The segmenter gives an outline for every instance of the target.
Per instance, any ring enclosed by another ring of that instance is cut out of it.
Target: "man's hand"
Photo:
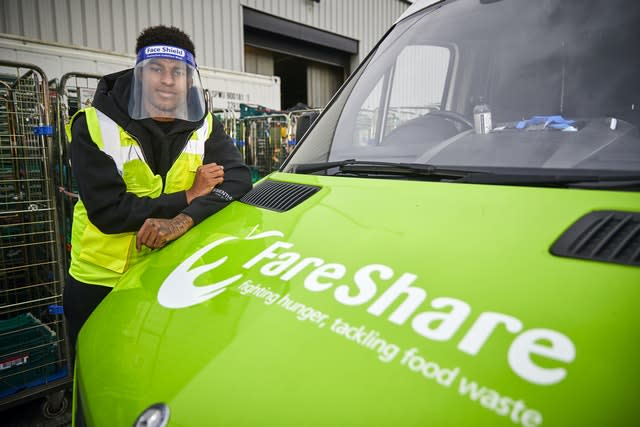
[[[193,184],[190,189],[186,191],[187,203],[189,204],[196,198],[210,193],[213,189],[224,181],[224,167],[213,163],[198,166]]]
[[[192,227],[194,223],[192,218],[182,213],[171,219],[149,218],[145,220],[144,224],[138,232],[136,238],[136,247],[137,251],[141,250],[142,245],[152,248],[161,248],[168,242],[176,239],[182,235]]]

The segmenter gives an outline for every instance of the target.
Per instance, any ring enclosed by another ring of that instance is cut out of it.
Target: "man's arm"
[[[75,119],[73,124],[71,149],[72,169],[77,182],[80,197],[87,210],[90,221],[103,232],[107,234],[138,231],[147,218],[173,218],[188,206],[186,192],[183,191],[171,194],[163,194],[156,198],[140,197],[127,191],[126,185],[118,172],[113,159],[99,149],[92,141],[87,127],[85,116],[81,115]]]
[[[215,163],[224,167],[224,181],[210,193],[194,200],[189,206],[184,208],[181,212],[193,218],[195,225],[227,206],[231,201],[239,199],[252,188],[251,174],[240,153],[233,143],[232,139],[225,133],[222,124],[214,118],[214,128],[210,137],[205,144],[205,153],[204,160],[205,164]]]
[[[180,237],[193,226],[226,206],[232,201],[240,198],[252,188],[251,175],[239,152],[219,122],[215,120],[214,130],[205,144],[204,169],[216,163],[224,168],[224,178],[222,183],[206,194],[194,199],[192,203],[179,214],[171,219],[148,218],[137,234],[136,244],[138,251],[143,245],[153,248],[161,248],[167,243]]]

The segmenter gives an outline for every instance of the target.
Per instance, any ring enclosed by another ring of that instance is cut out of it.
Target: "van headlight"
[[[165,404],[161,403],[157,403],[150,406],[141,413],[136,420],[134,427],[166,427],[169,417],[169,407]]]

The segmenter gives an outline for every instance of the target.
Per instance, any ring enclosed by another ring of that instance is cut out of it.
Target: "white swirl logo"
[[[229,257],[225,256],[209,264],[192,268],[195,263],[205,254],[215,248],[227,242],[239,239],[234,236],[228,236],[215,241],[200,249],[177,266],[163,282],[158,292],[157,299],[160,304],[167,308],[184,308],[199,304],[215,297],[225,291],[227,287],[242,278],[243,274],[237,274],[223,280],[203,286],[196,286],[195,282],[198,277],[224,264]],[[254,240],[273,236],[284,237],[283,233],[275,230],[254,234],[257,226],[242,240]]]

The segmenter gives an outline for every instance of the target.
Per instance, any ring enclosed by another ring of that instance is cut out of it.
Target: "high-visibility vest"
[[[194,131],[168,172],[163,186],[162,177],[153,173],[145,159],[140,146],[136,140],[106,115],[93,107],[89,107],[76,113],[67,127],[67,140],[71,142],[71,125],[79,113],[84,113],[91,138],[98,148],[113,159],[117,169],[127,187],[127,191],[136,195],[156,198],[163,193],[167,194],[189,189],[192,185],[198,168],[203,162],[205,143],[211,133],[213,126],[212,114],[208,113],[201,127]],[[144,246],[139,253],[135,248],[136,232],[109,234],[102,233],[89,219],[85,207],[81,199],[75,205],[73,218],[71,263],[69,271],[72,277],[81,282],[112,287],[116,284],[122,274],[150,253],[150,249]]]

